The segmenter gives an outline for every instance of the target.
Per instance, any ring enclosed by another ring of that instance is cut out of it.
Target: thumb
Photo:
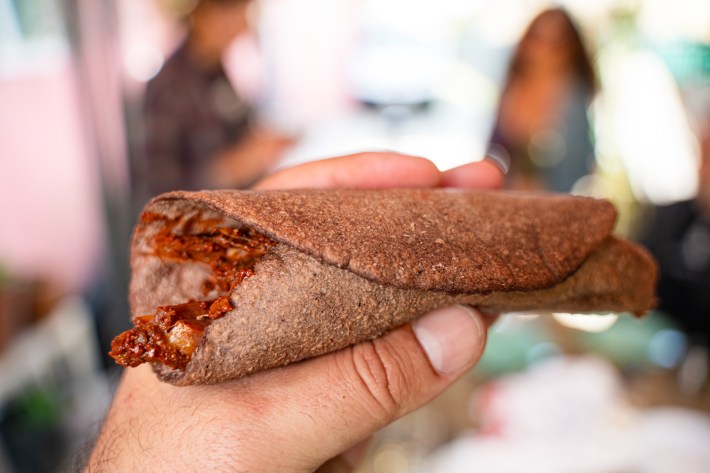
[[[413,323],[399,328],[380,338],[276,371],[280,378],[278,382],[281,414],[270,418],[284,420],[279,428],[290,440],[287,453],[300,460],[300,464],[312,469],[364,439],[391,422],[425,404],[439,394],[478,361],[483,352],[486,339],[486,328],[481,316],[470,307],[454,306],[430,313]]]

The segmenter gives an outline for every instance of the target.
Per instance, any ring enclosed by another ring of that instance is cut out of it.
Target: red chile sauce
[[[119,365],[135,367],[145,362],[158,362],[175,369],[184,369],[188,364],[208,325],[233,309],[229,296],[233,290],[254,273],[253,266],[276,243],[252,229],[225,226],[221,220],[199,218],[199,216],[171,219],[156,213],[144,213],[140,219],[143,224],[161,222],[163,226],[148,243],[150,250],[147,254],[175,263],[202,263],[211,267],[211,274],[202,284],[201,290],[204,296],[216,292],[218,297],[207,300],[191,300],[180,304],[159,306],[154,314],[135,317],[133,328],[118,335],[113,341],[109,354]]]

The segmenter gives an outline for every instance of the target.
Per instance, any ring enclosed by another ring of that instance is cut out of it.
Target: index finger
[[[432,162],[424,158],[389,152],[366,152],[346,156],[315,161],[284,169],[266,177],[255,185],[254,189],[334,188],[359,188],[432,187],[439,185],[442,174]]]

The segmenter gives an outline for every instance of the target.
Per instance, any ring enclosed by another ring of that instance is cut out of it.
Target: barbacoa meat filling
[[[149,244],[150,254],[163,260],[179,263],[202,263],[211,267],[211,276],[201,284],[204,296],[216,290],[218,297],[207,300],[191,300],[180,304],[159,306],[153,314],[136,317],[133,321],[135,326],[114,338],[109,354],[119,365],[134,367],[146,362],[158,362],[175,369],[184,369],[198,346],[208,325],[233,309],[229,296],[235,288],[254,273],[253,266],[276,243],[252,229],[221,226],[210,227],[214,222],[194,217],[185,221],[170,219],[162,215],[149,213],[142,216],[142,223],[159,221],[164,224]]]

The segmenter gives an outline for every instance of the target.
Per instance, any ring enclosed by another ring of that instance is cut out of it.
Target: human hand
[[[126,370],[87,468],[89,472],[110,471],[224,471],[275,472],[348,471],[357,456],[357,445],[384,426],[430,401],[478,361],[484,349],[486,337],[486,321],[472,309],[458,306],[435,311],[410,324],[400,327],[377,339],[309,360],[218,385],[179,388],[160,382],[146,365]],[[365,153],[352,156],[310,163],[271,175],[255,186],[260,189],[308,187],[429,187],[444,186],[494,188],[501,186],[502,174],[489,162],[475,163],[442,173],[426,159],[386,153]]]
[[[295,137],[280,134],[265,128],[254,128],[233,146],[226,149],[217,156],[210,170],[212,188],[226,188],[231,187],[244,188],[253,183],[274,167],[283,156],[287,149],[296,143]]]

